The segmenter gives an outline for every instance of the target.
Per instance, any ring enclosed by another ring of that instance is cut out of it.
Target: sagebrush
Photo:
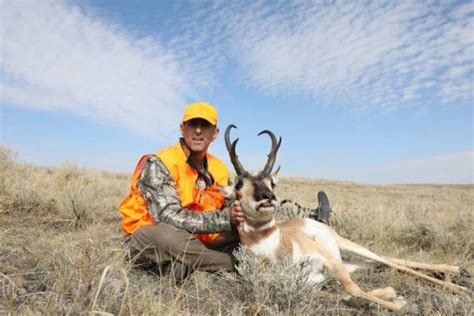
[[[3,146],[0,151],[0,313],[27,314],[99,313],[122,314],[314,314],[346,315],[389,314],[385,309],[355,299],[344,301],[346,294],[332,277],[318,286],[309,286],[304,282],[309,272],[304,264],[295,266],[288,260],[278,265],[266,265],[258,258],[250,257],[242,250],[235,254],[239,260],[238,273],[194,273],[179,286],[174,285],[168,278],[136,266],[123,240],[117,206],[128,191],[130,175],[88,170],[67,162],[58,168],[45,168],[17,163],[15,154]],[[320,190],[326,191],[330,197],[334,213],[332,224],[340,234],[365,246],[380,254],[421,261],[459,265],[474,273],[474,219],[472,208],[474,197],[474,185],[366,185],[354,183],[290,178],[282,178],[276,192],[280,199],[289,198],[309,207],[317,207],[316,193]],[[413,314],[472,315],[472,297],[454,295],[440,288],[394,270],[375,265],[356,272],[352,278],[366,290],[391,285],[409,301],[403,312]],[[472,288],[470,279],[452,280]],[[282,218],[289,214],[278,214]]]

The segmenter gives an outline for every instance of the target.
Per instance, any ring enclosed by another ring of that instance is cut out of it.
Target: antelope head
[[[270,136],[272,143],[271,149],[268,158],[267,162],[263,170],[254,174],[248,173],[241,164],[236,153],[236,146],[238,138],[231,143],[229,136],[232,128],[237,128],[232,124],[227,127],[225,134],[225,142],[232,163],[236,172],[237,176],[233,184],[223,189],[223,194],[227,197],[231,197],[239,199],[243,210],[245,213],[246,219],[256,223],[269,221],[273,218],[273,214],[277,206],[277,198],[274,191],[278,178],[279,167],[274,173],[271,173],[276,159],[276,155],[281,143],[281,136],[278,142],[275,136],[271,131],[267,130],[262,131],[258,135],[266,134]]]

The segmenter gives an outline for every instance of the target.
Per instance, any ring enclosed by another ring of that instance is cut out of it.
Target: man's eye
[[[240,180],[236,183],[235,188],[235,189],[240,190],[243,186],[243,182],[244,181]]]
[[[202,122],[201,123],[201,128],[206,129],[210,129],[212,126],[212,124],[208,123],[210,122],[204,121]]]
[[[191,128],[195,128],[199,126],[200,125],[198,121],[196,120],[191,120],[189,121],[189,125]]]

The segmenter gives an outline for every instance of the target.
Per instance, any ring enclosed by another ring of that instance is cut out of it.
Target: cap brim
[[[210,123],[210,124],[215,126],[217,123],[216,121],[210,118],[197,115],[193,116],[189,116],[183,119],[183,122],[185,122],[189,121],[193,119],[197,119],[198,118],[203,119]]]

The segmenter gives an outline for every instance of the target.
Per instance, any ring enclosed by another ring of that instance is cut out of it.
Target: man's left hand
[[[245,216],[243,211],[241,207],[240,201],[236,199],[233,203],[229,210],[229,214],[231,223],[233,226],[238,227],[240,223],[244,223],[245,221]]]

